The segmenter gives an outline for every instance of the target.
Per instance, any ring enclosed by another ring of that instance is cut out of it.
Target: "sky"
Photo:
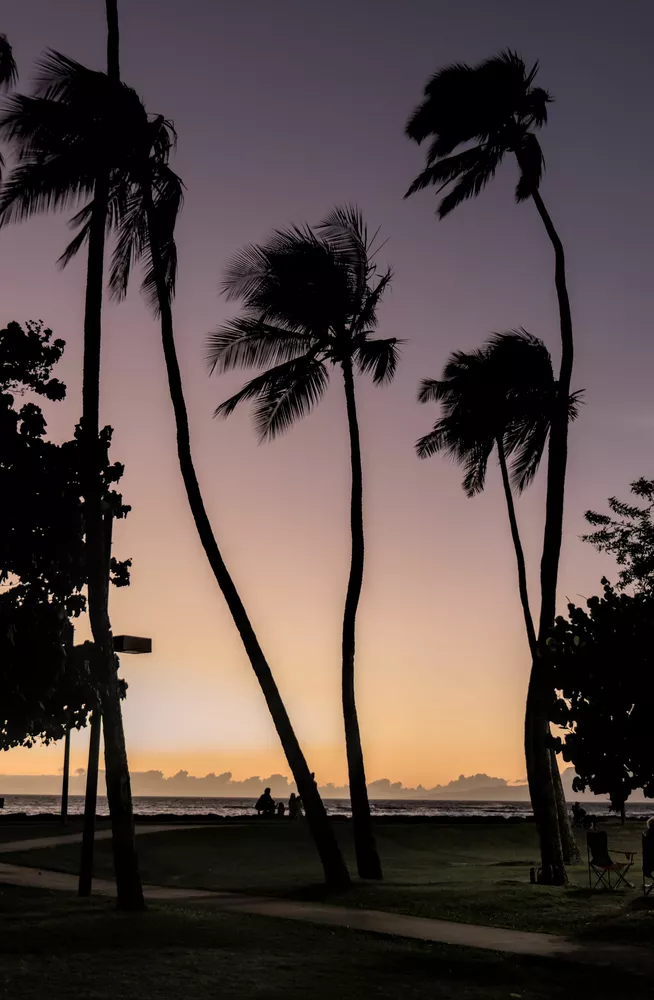
[[[439,223],[434,193],[401,197],[423,163],[423,151],[404,137],[403,127],[429,75],[451,61],[475,62],[509,46],[540,65],[538,80],[555,98],[542,139],[547,165],[541,192],[565,243],[577,349],[573,386],[584,391],[585,404],[572,430],[559,606],[598,592],[601,575],[617,576],[612,562],[581,541],[584,510],[604,508],[606,496],[627,494],[630,480],[653,474],[652,193],[654,134],[651,128],[653,7],[649,0],[528,3],[509,0],[410,0],[333,0],[328,4],[255,0],[121,0],[122,78],[139,91],[149,110],[174,119],[180,140],[174,164],[188,188],[178,231],[180,270],[174,313],[196,463],[217,538],[255,625],[310,763],[321,783],[346,780],[339,688],[340,627],[348,568],[349,459],[343,391],[336,378],[316,412],[272,444],[258,445],[246,410],[218,423],[211,413],[243,380],[242,373],[209,379],[204,359],[207,334],[236,310],[219,296],[220,274],[232,252],[290,222],[317,221],[334,205],[355,201],[387,241],[379,258],[396,273],[379,315],[379,335],[405,338],[398,376],[389,388],[357,383],[363,451],[367,556],[357,635],[357,691],[368,777],[432,786],[465,772],[524,777],[522,725],[529,661],[498,470],[492,467],[484,495],[466,500],[459,470],[440,457],[420,462],[412,446],[437,418],[436,408],[415,403],[418,381],[437,376],[451,350],[476,348],[490,332],[521,326],[543,338],[559,362],[552,252],[532,204],[514,204],[515,166],[507,160],[490,188]],[[260,691],[195,534],[176,463],[173,422],[157,328],[135,284],[125,305],[107,304],[104,321],[101,417],[115,428],[112,456],[127,465],[121,491],[134,510],[115,530],[115,555],[133,558],[132,586],[112,595],[113,632],[152,636],[153,655],[121,659],[129,690],[124,712],[131,768],[250,774],[289,773]],[[68,343],[60,374],[69,383],[68,401],[47,408],[53,438],[69,438],[80,411],[84,267],[81,259],[63,273],[54,265],[66,242],[65,217],[54,216],[0,231],[0,321],[41,319]],[[102,69],[105,45],[103,0],[7,0],[0,25],[13,44],[25,90],[34,60],[48,46]],[[542,535],[543,475],[517,505],[535,600]],[[50,773],[60,766],[61,748],[9,751],[0,763],[4,773]],[[85,737],[73,736],[73,767],[84,766]]]

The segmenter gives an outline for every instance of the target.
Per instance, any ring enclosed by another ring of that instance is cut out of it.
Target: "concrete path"
[[[70,843],[82,843],[82,832],[68,834],[63,834],[46,837],[39,837],[8,842],[0,842],[0,853],[12,853],[20,851],[54,847]],[[135,827],[136,833],[140,835],[151,833],[157,833],[200,828],[199,824],[153,824]],[[111,839],[111,827],[95,831],[94,841]],[[203,824],[202,829],[208,826]]]
[[[213,906],[226,911],[301,921],[454,946],[461,946],[510,954],[567,959],[597,965],[606,965],[654,974],[654,955],[645,949],[627,946],[575,941],[556,935],[419,917],[404,914],[269,897],[259,897],[238,893],[167,886],[143,885],[146,899],[152,902],[196,902]],[[0,883],[76,893],[78,880],[73,874],[10,864],[0,863]],[[0,851],[31,849],[81,840],[79,833],[0,845]],[[111,880],[95,878],[93,882],[94,895],[115,897],[115,884]],[[174,826],[162,825],[138,828],[140,834],[191,828],[187,825]],[[97,833],[98,839],[111,837],[110,829]]]

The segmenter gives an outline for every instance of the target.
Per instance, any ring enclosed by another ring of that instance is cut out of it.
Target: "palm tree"
[[[566,880],[548,746],[550,736],[548,705],[551,697],[544,662],[545,643],[554,624],[559,561],[561,549],[568,436],[568,404],[573,363],[573,334],[563,246],[539,191],[544,165],[544,156],[535,132],[547,122],[547,105],[551,99],[544,89],[534,86],[538,63],[528,70],[523,60],[510,49],[474,67],[458,63],[440,70],[425,86],[423,102],[415,109],[406,127],[407,135],[419,143],[431,137],[426,167],[408,189],[407,195],[435,184],[438,191],[449,188],[437,208],[441,219],[463,201],[477,195],[493,177],[507,152],[516,156],[520,174],[515,194],[518,201],[532,198],[553,247],[562,350],[555,407],[552,414],[549,447],[545,525],[541,566],[541,605],[537,637],[538,656],[532,660],[525,724],[525,745],[530,793],[539,831],[541,848],[541,881],[559,884]]]
[[[308,822],[322,862],[327,883],[333,886],[347,886],[350,878],[328,817],[273,676],[243,604],[219,549],[206,511],[192,457],[188,417],[175,344],[172,310],[177,264],[174,229],[183,198],[183,183],[169,166],[169,155],[177,139],[172,124],[158,115],[149,119],[143,108],[142,141],[135,153],[130,172],[123,177],[120,190],[115,190],[113,199],[120,208],[116,242],[110,277],[110,289],[119,300],[126,295],[132,265],[138,261],[144,263],[143,289],[159,319],[170,394],[176,422],[178,458],[189,504],[203,548],[228,606],[264,695],[304,805]]]
[[[106,545],[107,528],[102,507],[101,476],[103,443],[99,431],[99,388],[105,230],[119,208],[109,196],[130,157],[135,116],[139,103],[134,92],[102,73],[92,71],[58,53],[49,51],[39,63],[35,91],[31,97],[13,95],[0,119],[0,135],[11,142],[18,159],[0,191],[0,224],[18,221],[42,211],[67,208],[85,198],[92,197],[85,221],[83,240],[78,235],[72,243],[81,245],[88,239],[88,256],[84,324],[83,395],[82,433],[85,443],[85,501],[89,618],[99,661],[107,786],[112,825],[118,907],[133,910],[144,908],[134,837],[131,793],[120,702],[120,690],[108,609],[108,595],[110,554]]]
[[[351,453],[351,565],[344,610],[342,640],[342,699],[357,868],[361,877],[379,879],[382,873],[371,820],[354,686],[356,616],[362,587],[364,562],[363,488],[360,440],[355,395],[354,372],[371,374],[376,385],[389,382],[395,373],[399,342],[396,338],[372,339],[380,300],[391,279],[391,271],[378,272],[374,262],[377,232],[370,238],[360,212],[356,207],[335,208],[316,228],[304,226],[275,231],[265,244],[248,246],[235,255],[227,269],[224,288],[229,298],[242,300],[245,311],[211,336],[207,355],[211,370],[227,371],[236,368],[268,368],[218,407],[215,415],[228,416],[243,401],[254,400],[254,423],[261,439],[273,439],[314,408],[328,386],[330,368],[339,367],[343,376]]]
[[[524,553],[519,532],[512,490],[520,494],[532,481],[540,464],[550,427],[553,408],[556,398],[556,385],[549,353],[541,340],[521,329],[493,335],[481,349],[470,352],[457,351],[447,360],[441,380],[423,379],[418,396],[419,403],[440,402],[444,413],[428,434],[419,439],[415,448],[422,459],[443,451],[464,468],[463,489],[470,498],[484,489],[488,461],[493,451],[497,452],[516,560],[519,592],[530,651],[533,659],[537,654],[537,639],[530,607]],[[567,810],[555,750],[550,749],[550,761],[557,799],[565,863],[578,859],[578,849],[567,819]],[[579,393],[570,396],[569,420],[577,417]],[[506,458],[512,458],[510,474]]]

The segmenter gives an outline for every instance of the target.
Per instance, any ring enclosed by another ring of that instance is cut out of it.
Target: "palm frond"
[[[329,375],[325,364],[314,357],[305,356],[295,362],[296,368],[289,377],[271,382],[267,391],[260,396],[254,408],[254,421],[260,440],[272,439],[290,428],[292,424],[306,416],[320,400],[328,385]]]
[[[273,437],[309,411],[321,396],[328,382],[328,374],[323,362],[317,358],[315,352],[310,352],[298,358],[292,359],[265,372],[246,383],[241,390],[225,401],[216,409],[214,416],[228,417],[242,401],[259,400],[254,412],[255,426],[261,438]]]
[[[37,213],[68,209],[92,193],[95,181],[94,174],[80,175],[72,178],[61,162],[56,160],[42,163],[19,163],[9,173],[0,191],[0,225],[22,221]]]
[[[7,90],[14,86],[18,79],[18,72],[17,65],[14,58],[12,47],[8,40],[6,34],[0,34],[0,90]]]
[[[349,269],[353,280],[353,291],[357,304],[362,302],[365,294],[367,279],[370,267],[370,252],[368,232],[361,210],[355,204],[334,208],[315,229],[324,239],[334,254],[335,258]],[[354,309],[358,311],[355,304]]]
[[[498,150],[492,152],[480,159],[475,166],[465,173],[439,204],[438,209],[439,218],[443,219],[455,208],[463,202],[478,195],[493,178],[504,154]]]
[[[366,339],[359,345],[355,352],[354,358],[359,371],[363,374],[372,374],[374,384],[389,383],[394,377],[399,359],[401,339],[393,338],[371,340]]]
[[[440,392],[441,382],[430,378],[420,380],[417,399],[419,403],[437,402],[441,399]]]
[[[391,283],[393,276],[393,271],[389,268],[379,276],[376,284],[372,287],[367,284],[358,312],[353,318],[351,325],[351,330],[354,335],[363,331],[374,329],[377,322],[377,310],[384,293]]]
[[[311,339],[305,335],[293,333],[264,322],[257,317],[245,315],[233,318],[209,336],[206,358],[210,373],[216,370],[224,372],[238,368],[262,368],[270,364],[276,365],[304,355],[313,345]]]

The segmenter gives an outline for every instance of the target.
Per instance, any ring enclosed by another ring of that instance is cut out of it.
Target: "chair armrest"
[[[633,862],[634,858],[635,858],[636,852],[629,852],[617,850],[612,850],[611,853],[614,854],[620,854],[626,857]]]

